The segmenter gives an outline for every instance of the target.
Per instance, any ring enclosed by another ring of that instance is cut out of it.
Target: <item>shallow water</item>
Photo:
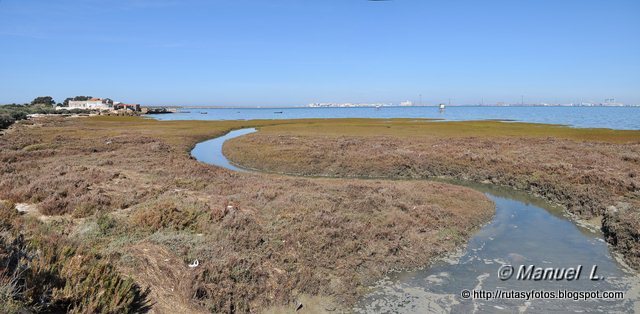
[[[252,128],[248,128],[246,129],[234,130],[223,136],[202,142],[197,144],[191,152],[191,155],[198,160],[205,163],[214,165],[236,171],[242,172],[246,172],[247,170],[237,167],[230,163],[228,159],[222,154],[222,147],[225,142],[230,139],[252,133],[256,132],[256,129]]]
[[[527,122],[570,125],[576,127],[623,129],[636,130],[640,129],[640,107],[503,107],[481,106],[452,106],[441,112],[437,107],[419,107],[384,107],[380,109],[368,108],[241,108],[193,109],[185,108],[181,111],[191,111],[187,113],[149,115],[149,117],[160,120],[241,120],[264,119],[294,119],[317,118],[422,118],[441,119],[457,121],[466,120],[509,120]]]
[[[459,312],[500,313],[527,312],[540,313],[559,312],[610,313],[614,312],[629,313],[638,310],[638,277],[613,259],[601,234],[578,226],[565,217],[559,209],[546,205],[540,206],[543,202],[530,203],[526,195],[513,196],[518,192],[503,193],[499,188],[483,187],[482,191],[496,203],[496,215],[493,220],[470,239],[466,248],[458,255],[437,262],[426,269],[393,274],[381,281],[358,304],[355,311],[361,313],[400,313]],[[563,300],[485,300],[481,299],[469,300],[462,299],[459,294],[465,289],[516,291],[542,290],[549,291],[565,290],[576,291],[626,291],[624,300],[601,300],[585,301]],[[517,270],[520,265],[534,265],[544,267],[584,267],[580,279],[573,281],[521,281],[513,279],[503,281],[498,278],[498,270],[503,265],[513,265]],[[593,265],[597,265],[597,274],[606,278],[599,281],[589,281],[589,274]]]
[[[639,277],[613,258],[599,231],[579,226],[570,220],[561,209],[521,192],[492,186],[457,182],[484,193],[496,203],[496,216],[469,240],[467,247],[454,256],[443,259],[422,270],[394,273],[377,283],[354,308],[355,313],[372,313],[493,312],[503,313],[523,312],[545,313],[554,312],[610,313],[615,312],[627,313],[640,311]],[[597,300],[585,301],[563,300],[507,300],[461,299],[460,294],[463,289],[493,291],[497,289],[523,291],[537,290],[554,291],[562,290],[577,291],[625,291],[625,298],[621,300]],[[583,270],[580,279],[572,281],[521,281],[513,279],[503,281],[498,278],[498,271],[502,265],[513,265],[517,270],[520,265],[535,265],[541,267],[576,267],[582,264]],[[245,171],[232,165],[222,153],[222,144],[229,139],[255,132],[255,129],[244,129],[231,132],[224,136],[198,144],[191,155],[203,162],[237,171]],[[605,279],[597,281],[588,280],[593,265],[597,265],[597,274]]]

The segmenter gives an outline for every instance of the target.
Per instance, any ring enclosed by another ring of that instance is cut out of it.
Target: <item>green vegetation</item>
[[[31,105],[35,106],[36,105],[41,105],[47,107],[55,107],[56,103],[51,96],[42,96],[34,99],[31,103]]]
[[[334,137],[345,136],[370,137],[380,137],[385,136],[411,138],[426,138],[430,137],[453,138],[473,137],[480,138],[554,138],[589,141],[619,143],[640,142],[640,131],[630,130],[620,130],[589,128],[575,128],[559,125],[512,122],[486,121],[438,121],[422,119],[313,119],[311,120],[298,120],[290,122],[286,122],[261,130],[263,133],[286,135],[318,135]]]
[[[0,130],[7,128],[17,121],[27,119],[28,115],[33,114],[67,114],[71,113],[75,114],[88,112],[84,110],[74,109],[69,111],[65,110],[55,110],[55,104],[50,97],[38,97],[30,104],[14,104],[0,105]]]
[[[40,110],[44,113],[48,111],[50,112],[54,111],[52,107],[50,110],[45,109],[40,106],[23,105],[15,104],[11,104],[7,105],[0,105],[0,130],[8,127],[12,124],[17,121],[26,119],[28,115]]]
[[[56,104],[55,100],[50,96],[41,96],[35,98],[31,103],[25,104],[10,104],[0,105],[0,130],[7,128],[17,121],[27,119],[28,115],[35,114],[76,114],[89,113],[90,110],[75,109],[67,110],[56,110],[56,106],[67,107],[70,100],[74,100],[78,101],[83,100],[88,100],[92,98],[91,96],[76,96],[71,98],[67,98],[62,104]],[[113,100],[107,99],[108,102],[113,103]]]

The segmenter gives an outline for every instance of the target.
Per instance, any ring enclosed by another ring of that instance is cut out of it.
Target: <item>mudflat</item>
[[[462,245],[469,236],[492,217],[495,205],[481,193],[467,188],[437,182],[376,180],[295,178],[268,174],[243,174],[207,165],[190,158],[189,151],[198,142],[244,127],[258,127],[266,130],[271,126],[291,124],[298,127],[318,123],[318,120],[260,121],[183,121],[163,122],[131,117],[62,118],[46,117],[17,123],[0,138],[0,262],[8,266],[1,274],[0,286],[11,287],[12,297],[1,302],[7,311],[36,310],[88,312],[118,312],[144,310],[161,313],[179,310],[185,312],[255,312],[278,306],[291,309],[301,300],[312,300],[319,311],[350,306],[369,284],[392,269],[420,267]],[[263,158],[241,138],[237,148],[255,160],[254,166],[265,167],[276,150],[270,150]],[[269,147],[262,132],[245,140],[260,143],[259,148]],[[286,144],[287,149],[309,149],[304,145]],[[249,160],[233,154],[234,160],[249,164]],[[335,152],[314,152],[334,159]],[[309,145],[325,145],[311,137]]]
[[[317,176],[387,178],[431,178],[442,177],[502,185],[525,191],[561,205],[577,217],[592,221],[602,228],[607,241],[624,256],[627,262],[638,270],[640,266],[640,162],[640,131],[625,131],[606,129],[584,129],[555,125],[485,121],[449,122],[408,119],[374,120],[370,119],[345,119],[262,127],[259,132],[229,141],[224,148],[225,153],[235,164],[270,172]]]

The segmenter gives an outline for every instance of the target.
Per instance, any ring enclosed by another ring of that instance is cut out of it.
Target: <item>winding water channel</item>
[[[496,216],[469,240],[468,245],[457,254],[444,258],[421,270],[396,272],[379,281],[361,300],[352,311],[360,313],[430,313],[435,312],[478,313],[516,313],[520,312],[543,313],[555,312],[606,313],[623,313],[640,312],[640,280],[637,274],[620,263],[613,257],[599,231],[575,223],[560,209],[540,199],[531,197],[524,193],[494,186],[453,182],[484,192],[496,205]],[[542,299],[525,300],[493,299],[463,299],[460,295],[464,289],[494,291],[554,291],[625,291],[624,299],[576,301],[571,299],[560,300]],[[512,265],[517,270],[520,265],[563,268],[583,266],[579,280],[567,281],[527,281],[511,279],[503,281],[498,278],[498,271],[502,265]],[[222,153],[222,146],[227,140],[255,132],[255,129],[242,129],[233,131],[223,136],[197,144],[190,154],[199,161],[236,171],[248,171],[232,164]],[[597,265],[597,274],[601,280],[589,280],[592,267]]]

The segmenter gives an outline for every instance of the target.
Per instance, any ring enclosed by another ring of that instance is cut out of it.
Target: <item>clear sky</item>
[[[599,101],[612,96],[625,103],[640,104],[640,1],[597,0],[482,0],[457,1],[398,0],[377,2],[362,0],[78,0],[0,0],[0,103],[27,102],[38,96],[50,95],[60,102],[69,96],[88,95],[144,104],[189,105],[303,105],[313,102],[396,102],[407,100],[417,102],[421,93],[425,104],[439,103],[451,98],[454,104],[518,102],[523,94],[526,102],[552,102]]]

